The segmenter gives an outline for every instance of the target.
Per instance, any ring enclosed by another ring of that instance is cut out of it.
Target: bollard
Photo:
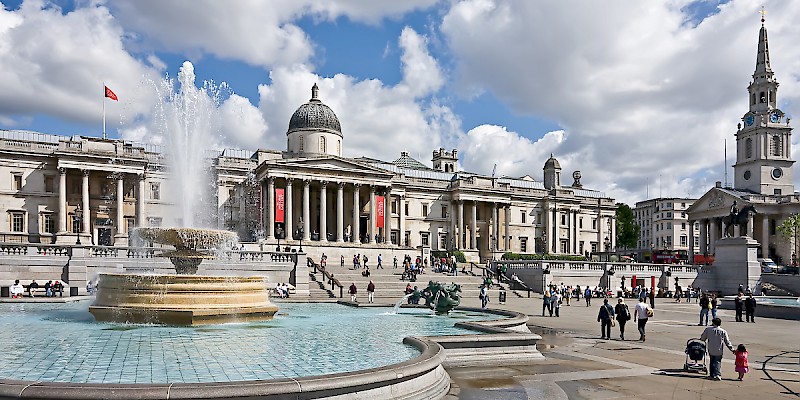
[[[501,304],[505,304],[507,295],[505,290],[501,290],[499,293],[499,303]]]

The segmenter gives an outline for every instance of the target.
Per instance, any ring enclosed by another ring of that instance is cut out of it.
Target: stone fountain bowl
[[[177,274],[193,274],[197,273],[198,268],[203,259],[215,258],[208,251],[216,249],[233,248],[238,242],[238,235],[233,232],[222,230],[187,228],[137,228],[133,233],[145,240],[155,243],[175,246],[175,251],[166,251],[161,254],[162,257],[168,257],[175,267]]]
[[[234,232],[223,230],[204,229],[192,228],[137,228],[133,231],[143,239],[151,242],[174,246],[177,250],[189,249],[193,250],[200,249],[212,249],[231,248],[239,241],[238,235]]]

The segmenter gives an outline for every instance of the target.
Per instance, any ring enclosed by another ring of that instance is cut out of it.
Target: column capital
[[[294,178],[286,178],[286,185],[290,187],[294,184],[293,183]]]
[[[322,181],[319,181],[321,187],[324,189],[326,188],[329,182],[325,180],[320,180]]]
[[[459,199],[455,201],[457,202],[456,203],[460,205],[463,205],[464,201],[465,200]]]
[[[311,180],[309,179],[303,179],[303,183],[305,187],[309,187],[311,182]]]
[[[345,183],[343,182],[336,182],[336,184],[339,190],[343,190],[345,185]]]
[[[377,192],[377,186],[374,184],[370,184],[370,190],[372,194],[378,193]]]
[[[356,190],[360,189],[361,185],[360,183],[354,183],[353,185]]]
[[[276,182],[276,177],[272,176],[268,176],[270,177],[267,177],[268,182],[274,184],[275,180]]]
[[[139,181],[143,181],[147,178],[146,177],[145,173],[138,173],[136,175]]]
[[[63,167],[59,167],[58,170],[60,175],[65,175],[67,171],[67,169]]]
[[[86,169],[82,169],[81,171],[83,176],[86,177],[88,177],[90,173],[90,170]]]

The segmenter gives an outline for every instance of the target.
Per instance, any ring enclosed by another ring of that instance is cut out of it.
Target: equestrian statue
[[[734,226],[739,226],[742,230],[750,220],[752,216],[757,213],[753,205],[748,205],[740,210],[737,206],[737,202],[735,200],[731,206],[729,215],[722,218],[722,222],[725,228],[724,235],[726,237],[732,237],[734,233]]]

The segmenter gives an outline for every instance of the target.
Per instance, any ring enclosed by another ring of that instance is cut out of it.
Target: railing
[[[28,249],[27,245],[3,244],[0,247],[0,254],[7,255],[27,255]]]
[[[663,273],[668,271],[682,273],[698,273],[703,271],[699,266],[689,265],[655,264],[633,263],[609,262],[594,262],[588,261],[578,262],[574,261],[546,260],[497,260],[494,264],[503,266],[507,269],[526,269],[535,270],[568,271],[601,271],[612,270],[623,273],[635,273],[640,272]]]
[[[313,268],[314,274],[321,272],[327,283],[330,284],[330,291],[333,292],[337,286],[339,289],[339,298],[343,298],[343,286],[339,280],[331,273],[326,269],[322,267],[310,257],[307,257],[307,262],[309,269]]]

